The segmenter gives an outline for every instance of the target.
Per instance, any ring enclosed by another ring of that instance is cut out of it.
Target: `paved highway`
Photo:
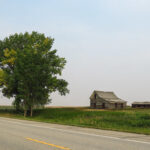
[[[0,117],[0,150],[150,150],[150,136],[119,132],[102,130],[84,128],[69,126],[60,125],[44,123],[29,121],[19,120],[15,119],[11,119]]]

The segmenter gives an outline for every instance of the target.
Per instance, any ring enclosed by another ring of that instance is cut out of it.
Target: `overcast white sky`
[[[85,106],[89,105],[89,97],[93,90],[113,91],[122,99],[129,101],[129,104],[134,101],[146,101],[150,100],[150,18],[150,0],[26,0],[22,1],[18,0],[0,0],[0,40],[9,35],[26,31],[30,32],[34,30],[55,38],[55,42],[53,48],[57,49],[59,55],[66,58],[67,62],[66,68],[63,72],[63,76],[69,83],[70,94],[66,96],[61,96],[57,93],[52,95],[52,105],[64,106],[68,105]],[[11,100],[5,98],[0,95],[0,104],[11,104]]]

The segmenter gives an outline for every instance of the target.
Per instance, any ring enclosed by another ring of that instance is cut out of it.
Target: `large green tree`
[[[13,102],[16,107],[16,109],[20,109],[21,106],[24,110],[24,116],[26,116],[29,110],[32,117],[33,111],[34,106],[44,105],[50,102],[50,95],[52,92],[59,91],[60,95],[64,95],[69,92],[67,88],[68,83],[64,80],[60,78],[63,69],[66,63],[65,59],[60,57],[56,54],[57,50],[51,50],[54,41],[55,40],[42,34],[33,31],[30,35],[27,31],[25,34],[15,34],[8,37],[1,41],[0,42],[0,85],[2,89],[3,95],[9,97],[14,97],[14,102]]]

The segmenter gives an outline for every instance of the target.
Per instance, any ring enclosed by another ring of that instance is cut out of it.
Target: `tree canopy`
[[[44,105],[50,102],[50,93],[57,91],[62,95],[64,95],[70,91],[67,88],[68,83],[64,79],[60,79],[61,74],[66,62],[65,58],[62,58],[57,55],[57,50],[52,50],[52,46],[54,41],[51,37],[47,37],[43,34],[37,33],[38,32],[33,32],[30,34],[27,32],[23,34],[15,34],[8,37],[0,41],[0,85],[2,89],[3,95],[9,98],[11,97],[15,98],[13,103],[16,107],[16,109],[20,109],[21,106],[24,110],[24,116],[26,116],[29,110],[32,117],[33,109],[35,106]]]

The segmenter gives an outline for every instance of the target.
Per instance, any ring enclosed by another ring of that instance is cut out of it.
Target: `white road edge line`
[[[130,139],[125,139],[116,137],[108,136],[93,134],[85,133],[83,132],[73,131],[61,129],[49,127],[35,125],[23,123],[18,122],[10,121],[7,119],[3,117],[0,117],[1,118],[3,118],[3,120],[0,120],[1,121],[6,121],[12,123],[26,126],[30,126],[39,128],[43,128],[53,130],[55,130],[68,133],[72,133],[76,134],[85,135],[99,137],[112,139],[124,141],[131,142],[139,143],[144,144],[149,144],[150,146],[150,142],[139,141]],[[15,119],[18,121],[21,121],[19,120]],[[27,120],[22,120],[25,121]]]

